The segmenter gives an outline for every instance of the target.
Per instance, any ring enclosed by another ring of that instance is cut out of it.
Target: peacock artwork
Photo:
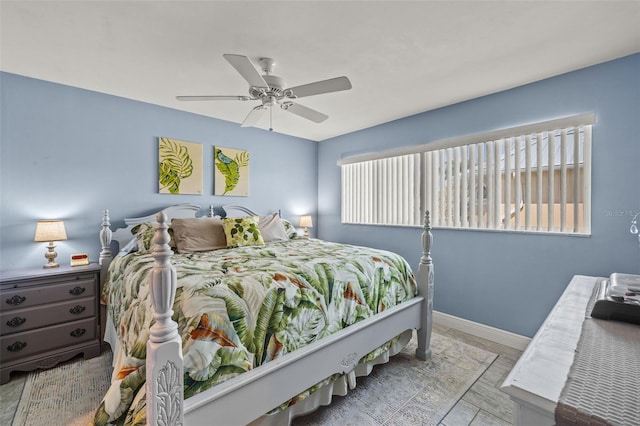
[[[214,162],[215,166],[214,173],[215,177],[214,182],[214,195],[233,196],[248,196],[249,178],[249,152],[230,148],[218,147],[214,147]]]
[[[160,137],[159,140],[159,193],[168,194],[194,194],[201,195],[203,190],[203,167],[202,144],[195,143]]]

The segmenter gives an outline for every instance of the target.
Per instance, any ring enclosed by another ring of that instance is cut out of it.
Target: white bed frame
[[[112,257],[110,247],[111,241],[118,241],[121,247],[132,238],[131,227],[143,222],[157,221],[153,255],[155,259],[150,286],[155,322],[150,331],[150,339],[147,345],[146,371],[147,425],[181,425],[218,424],[222,425],[273,424],[289,423],[293,418],[330,402],[331,394],[312,407],[308,407],[301,401],[271,418],[263,415],[335,373],[349,373],[352,381],[355,365],[360,358],[406,330],[416,329],[418,345],[415,356],[424,361],[431,357],[430,345],[432,321],[434,270],[430,252],[433,238],[427,211],[422,236],[422,250],[417,277],[419,293],[416,297],[309,345],[211,388],[183,401],[183,372],[182,343],[175,323],[171,317],[176,288],[176,272],[170,261],[173,252],[168,245],[170,238],[167,230],[172,218],[194,217],[201,207],[191,204],[183,204],[169,207],[154,215],[125,220],[126,228],[111,232],[109,213],[105,209],[100,237],[101,243],[100,262],[104,279]],[[228,217],[257,214],[241,206],[222,206]],[[209,216],[213,216],[213,207],[209,208]]]

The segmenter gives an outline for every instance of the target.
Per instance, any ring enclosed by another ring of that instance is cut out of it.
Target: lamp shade
[[[310,228],[308,227],[313,227],[312,223],[312,219],[311,215],[304,215],[300,217],[300,221],[299,226],[301,227]]]
[[[63,220],[39,220],[37,223],[34,240],[36,242],[45,242],[60,241],[67,240],[67,237]]]

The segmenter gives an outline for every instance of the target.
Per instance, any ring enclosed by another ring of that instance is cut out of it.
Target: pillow
[[[137,243],[137,238],[132,238],[124,247],[120,249],[119,254],[120,255],[122,256],[133,252],[136,252],[138,248]]]
[[[287,241],[290,239],[280,218],[278,214],[274,212],[274,214],[266,216],[260,216],[258,226],[263,238],[264,242],[283,241]]]
[[[155,235],[155,223],[151,222],[146,222],[133,227],[131,231],[135,236],[136,244],[134,246],[131,240],[125,247],[126,248],[132,246],[132,249],[126,253],[137,252],[143,254],[152,253],[154,244],[153,239]],[[176,247],[173,230],[169,228],[167,230],[170,236],[169,246],[174,250]]]
[[[153,242],[153,238],[155,234],[155,229],[152,222],[147,222],[138,225],[133,228],[131,232],[135,234],[137,242],[137,252],[141,254],[150,253],[153,249],[154,244]]]
[[[289,239],[293,239],[299,237],[298,232],[296,228],[287,220],[285,219],[281,219],[281,221],[285,229],[286,234],[288,235]]]
[[[214,250],[224,248],[227,246],[225,233],[221,219],[205,217],[207,218],[184,218],[180,219],[176,218],[172,220],[171,225],[174,235],[178,253],[189,253]]]
[[[258,226],[260,217],[256,216],[247,216],[249,217],[237,218],[226,218],[222,220],[227,243],[227,247],[234,247],[256,245],[264,245],[264,240]]]

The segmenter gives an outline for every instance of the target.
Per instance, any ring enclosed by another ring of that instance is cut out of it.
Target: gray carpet
[[[433,359],[427,362],[418,361],[413,355],[415,345],[414,341],[387,364],[376,366],[370,376],[358,379],[358,386],[345,397],[335,397],[331,405],[294,421],[294,425],[436,425],[447,413],[496,358],[495,354],[434,332],[432,340]],[[34,372],[27,375],[21,394],[16,391],[16,384],[9,383],[0,387],[2,402],[0,419],[13,419],[11,424],[15,426],[48,425],[88,425],[109,384],[111,353],[107,351],[99,357],[89,360],[78,358],[52,369]],[[19,395],[19,401],[16,407],[14,399]]]

